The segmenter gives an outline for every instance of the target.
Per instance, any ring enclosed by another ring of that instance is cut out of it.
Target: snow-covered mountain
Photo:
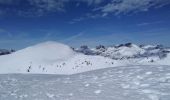
[[[111,46],[107,47],[100,45],[95,48],[93,48],[91,49],[86,46],[82,46],[86,48],[83,48],[81,47],[75,50],[75,51],[83,53],[86,55],[100,55],[106,57],[108,57],[112,59],[128,59],[149,57],[157,57],[161,59],[161,58],[165,58],[170,51],[170,49],[164,47],[160,45],[155,45],[157,46],[151,45],[141,45],[139,46],[131,43],[127,43],[125,44],[118,45],[114,46]]]
[[[12,54],[0,56],[0,73],[28,73],[49,74],[71,74],[83,72],[93,70],[104,68],[121,66],[130,65],[143,65],[154,64],[159,65],[157,64],[164,65],[169,65],[168,61],[170,60],[170,54],[169,56],[170,49],[162,47],[163,46],[157,45],[158,46],[144,45],[139,46],[130,43],[113,46],[106,47],[101,45],[96,47],[97,48],[88,48],[88,46],[81,46],[80,48],[74,49],[66,45],[60,43],[54,42],[46,42],[31,46],[13,53]]]

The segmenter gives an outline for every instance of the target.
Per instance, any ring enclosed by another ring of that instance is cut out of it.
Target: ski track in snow
[[[30,75],[24,74],[8,74],[0,75],[0,100],[170,100],[170,66],[124,66],[118,67],[102,69],[83,73],[71,75],[34,75],[28,74]]]

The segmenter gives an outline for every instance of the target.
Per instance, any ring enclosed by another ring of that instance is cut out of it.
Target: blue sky
[[[76,47],[86,44],[90,46],[94,46],[100,44],[108,45],[124,43],[128,42],[132,42],[138,44],[162,44],[170,47],[170,0],[0,0],[0,48],[9,48],[20,49],[28,46],[34,44],[45,41],[56,41],[60,42]]]

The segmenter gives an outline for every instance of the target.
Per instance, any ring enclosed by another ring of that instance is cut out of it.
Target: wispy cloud
[[[0,31],[1,38],[8,37],[6,38],[10,38],[13,37],[12,33],[6,30],[1,28]]]
[[[4,0],[0,0],[0,5],[3,5],[3,9],[0,10],[0,12],[6,14],[4,13],[9,12],[17,14],[21,16],[41,16],[47,13],[52,12],[61,12],[65,11],[65,3],[66,3],[70,0],[24,0],[25,4],[24,2],[24,5],[23,4],[23,0]]]
[[[77,0],[80,2],[85,2],[89,5],[96,5],[101,3],[105,1],[103,0]]]
[[[137,24],[137,26],[146,26],[151,25],[164,23],[164,21],[157,21],[153,22],[145,22]]]
[[[106,17],[111,14],[111,15],[115,15],[116,16],[122,14],[131,14],[139,12],[149,11],[151,7],[156,9],[170,4],[170,0],[109,0],[111,1],[105,4],[104,2],[104,5],[97,7],[96,6],[91,10],[92,12],[78,18],[73,19],[73,20],[69,22],[72,24],[73,24],[80,21],[88,19],[102,18]],[[155,23],[143,23],[139,24],[139,26],[159,23],[161,22],[157,22]],[[99,3],[99,4],[103,2],[102,0]],[[87,2],[90,0],[85,1]],[[91,2],[93,1],[94,2],[93,0]]]
[[[73,24],[84,20],[90,19],[94,19],[104,17],[102,15],[98,14],[86,13],[85,15],[78,18],[75,18],[70,21],[69,24]]]
[[[62,41],[66,43],[70,42],[74,40],[78,39],[84,35],[84,33],[82,32],[79,33],[74,35],[63,40]]]
[[[0,5],[3,5],[3,9],[0,9],[0,15],[4,14],[8,14],[6,13],[8,12],[19,15],[20,16],[31,17],[38,16],[42,16],[48,13],[53,12],[64,12],[66,11],[65,7],[67,3],[71,2],[78,3],[87,3],[87,5],[92,6],[90,5],[95,5],[99,4],[105,0],[23,0],[25,1],[21,0],[0,0]],[[24,2],[27,2],[25,3],[24,4],[23,6],[23,1]]]
[[[91,11],[96,12],[97,12],[102,16],[104,17],[110,14],[114,14],[116,15],[124,13],[123,14],[138,12],[143,11],[147,11],[151,8],[159,8],[166,5],[170,4],[170,0],[106,0],[108,1],[104,0],[23,0],[0,0],[0,5],[3,5],[3,9],[0,9],[0,15],[5,14],[7,13],[5,12],[9,12],[13,14],[17,14],[21,16],[42,16],[51,12],[64,12],[68,10],[67,8],[66,10],[66,4],[71,2],[77,4],[74,6],[79,7],[80,5],[80,3],[87,3],[88,7],[90,6]],[[23,2],[27,2],[23,4]]]
[[[148,11],[151,7],[154,8],[158,8],[163,6],[166,5],[170,4],[170,1],[168,0],[112,0],[111,2],[106,5],[103,6],[98,8],[98,10],[102,12],[102,13],[106,15],[107,14],[114,13],[116,15],[124,13],[123,14],[138,12],[143,11]]]

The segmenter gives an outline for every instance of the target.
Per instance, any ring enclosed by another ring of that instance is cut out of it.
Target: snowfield
[[[113,46],[106,47],[101,45],[94,48],[90,48],[86,46],[82,46],[76,49],[60,43],[54,42],[46,42],[25,48],[16,52],[11,52],[11,54],[0,56],[0,100],[170,100],[170,49],[164,47],[160,45],[152,46],[154,45],[140,45],[140,46],[130,43]]]
[[[14,53],[10,55],[0,56],[0,68],[1,68],[0,72],[1,74],[12,73],[16,73],[43,74],[73,74],[92,70],[114,66],[114,61],[111,59],[105,57],[99,56],[88,56],[74,51],[69,47],[63,44],[58,43],[54,42],[46,42],[33,46],[29,47]]]
[[[82,46],[81,48],[75,49],[72,48],[66,45],[60,43],[49,41],[51,42],[46,42],[42,43],[32,46],[26,48],[18,51],[11,54],[0,56],[0,74],[16,73],[37,74],[72,74],[84,72],[103,68],[116,67],[120,66],[133,65],[170,65],[169,60],[170,60],[169,49],[165,48],[161,46],[139,46],[129,43],[116,46],[112,46],[108,47],[100,46],[95,49],[91,49],[86,46]]]
[[[122,66],[120,67],[116,67],[97,70],[78,74],[70,75],[36,75],[34,74],[30,75],[16,74],[12,74],[0,75],[0,100],[170,100],[170,66]]]

